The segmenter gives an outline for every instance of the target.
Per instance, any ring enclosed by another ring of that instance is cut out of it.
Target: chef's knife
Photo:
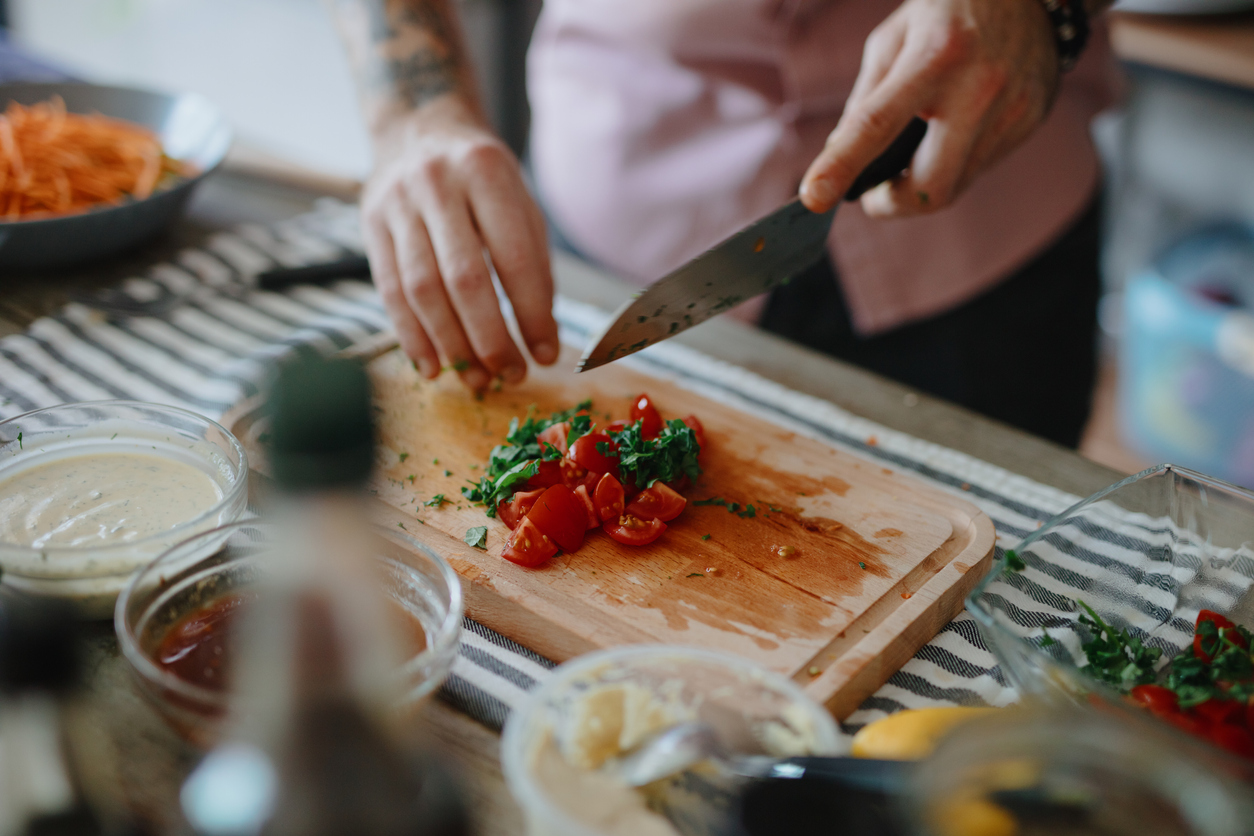
[[[590,343],[575,371],[587,371],[633,353],[683,331],[790,280],[821,257],[836,208],[816,215],[795,199],[658,280],[618,310],[610,325]],[[916,117],[887,149],[864,170],[845,195],[845,200],[854,200],[873,187],[905,171],[927,130],[927,122]]]

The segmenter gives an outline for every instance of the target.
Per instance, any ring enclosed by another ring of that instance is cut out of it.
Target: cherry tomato
[[[619,542],[628,545],[639,546],[648,544],[656,540],[667,527],[665,523],[656,519],[646,521],[629,514],[624,514],[617,518],[605,522],[603,528],[610,537]]]
[[[586,517],[586,529],[590,530],[599,526],[601,521],[594,502],[591,496],[588,486],[581,484],[574,489],[574,493],[584,506]]]
[[[598,445],[604,443],[609,445],[608,449],[613,450],[614,446],[609,436],[600,432],[591,432],[577,439],[570,448],[568,456],[580,465],[590,471],[601,473],[618,473],[618,461],[616,456],[604,454],[598,449]]]
[[[1216,724],[1208,729],[1205,736],[1215,744],[1231,752],[1247,758],[1254,758],[1254,737],[1244,728],[1231,724]]]
[[[516,492],[511,499],[499,501],[497,513],[499,518],[512,529],[516,529],[518,525],[544,491],[543,487],[533,490]]]
[[[546,488],[558,484],[564,484],[564,477],[560,461],[540,461],[537,473],[528,479],[527,484],[529,488]]]
[[[541,532],[557,543],[560,548],[567,552],[575,552],[582,544],[586,527],[586,512],[581,502],[571,489],[563,485],[555,485],[546,489],[532,507],[527,516]]]
[[[1240,646],[1244,646],[1244,641],[1235,631],[1235,624],[1224,616],[1211,610],[1204,609],[1199,612],[1196,625],[1200,626],[1203,622],[1210,621],[1219,629],[1234,631],[1226,635]],[[1195,633],[1193,641],[1193,650],[1195,657],[1209,663],[1212,659],[1211,655],[1204,650],[1203,644],[1206,639],[1199,633]]]
[[[630,412],[632,422],[641,421],[641,433],[644,438],[655,438],[663,427],[661,416],[651,402],[647,394],[641,394],[632,405]]]
[[[1212,698],[1193,707],[1194,714],[1208,724],[1238,724],[1244,720],[1245,707],[1240,701],[1217,699]]]
[[[706,444],[705,433],[703,425],[699,419],[694,415],[687,415],[682,420],[693,432],[703,454]]]
[[[570,429],[569,422],[560,422],[550,426],[538,434],[537,439],[543,450],[546,445],[554,447],[564,455],[568,449],[567,439]]]
[[[688,500],[659,480],[636,496],[626,508],[626,513],[645,520],[652,519],[668,522],[679,516],[686,506]]]
[[[1147,709],[1153,714],[1159,716],[1179,712],[1177,695],[1168,688],[1153,684],[1144,684],[1133,687],[1129,693],[1129,695],[1133,702]]]
[[[622,485],[614,475],[606,473],[602,476],[594,491],[594,501],[601,521],[607,521],[615,519],[623,513],[625,505],[625,493]]]
[[[589,472],[584,468],[575,462],[568,458],[563,458],[559,463],[562,479],[561,483],[572,490],[576,487],[584,483]]]
[[[502,556],[507,560],[526,567],[538,567],[558,552],[558,545],[542,533],[529,517],[523,519],[510,537]]]

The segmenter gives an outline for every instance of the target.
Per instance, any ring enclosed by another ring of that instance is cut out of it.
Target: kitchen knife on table
[[[822,254],[836,209],[816,215],[795,199],[737,233],[655,282],[619,309],[610,324],[590,342],[577,367],[578,372],[591,370],[678,334],[745,301],[781,285],[817,261]],[[863,171],[845,195],[845,200],[854,200],[873,187],[902,173],[908,166],[926,132],[928,124],[917,116],[884,152]]]

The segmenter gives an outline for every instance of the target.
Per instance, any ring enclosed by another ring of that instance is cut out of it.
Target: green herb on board
[[[708,541],[711,537],[712,535],[707,533],[701,536],[701,540],[704,541]]]
[[[687,575],[688,578],[695,577],[705,577],[704,573],[698,572],[694,572]]]
[[[426,507],[434,507],[438,508],[449,501],[443,493],[434,495],[430,500],[421,503]]]
[[[400,452],[399,455],[399,460],[401,463],[405,462],[410,455],[408,452]]]
[[[448,477],[452,475],[452,471],[451,470],[446,469],[442,472],[445,477]]]
[[[464,542],[475,548],[486,550],[487,526],[478,526],[469,528],[464,535]]]
[[[866,563],[861,561],[859,561],[858,565],[859,565],[861,569],[865,570],[866,568]]]

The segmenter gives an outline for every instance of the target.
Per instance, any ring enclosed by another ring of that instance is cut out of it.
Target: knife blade
[[[590,341],[575,371],[587,371],[629,355],[682,332],[786,282],[818,260],[822,255],[836,209],[816,215],[796,198],[663,277],[622,306],[599,336]],[[854,201],[866,191],[906,170],[927,129],[927,123],[916,116],[894,142],[861,173],[844,197]]]

